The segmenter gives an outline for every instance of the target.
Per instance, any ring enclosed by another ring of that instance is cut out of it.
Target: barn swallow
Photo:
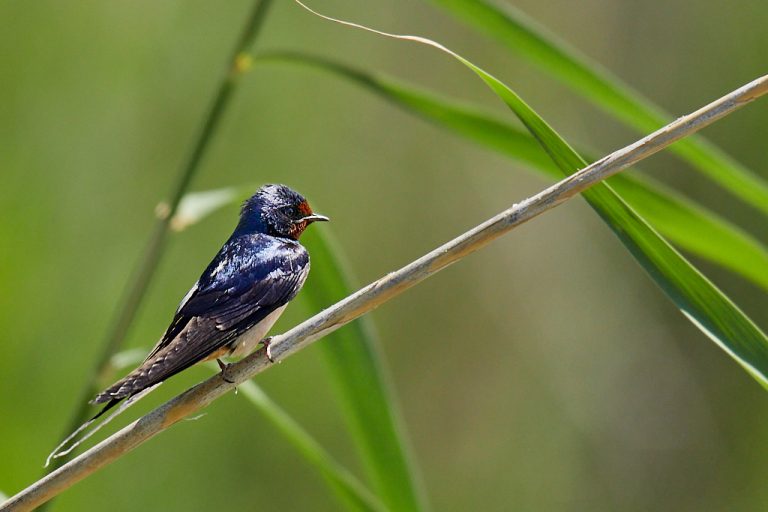
[[[262,342],[266,345],[265,336],[289,303],[297,294],[306,280],[310,267],[309,253],[298,241],[304,230],[315,221],[329,221],[327,217],[314,213],[303,196],[284,185],[264,185],[242,205],[239,222],[234,231],[180,303],[167,330],[140,366],[92,399],[93,404],[107,403],[98,414],[69,437],[60,447],[90,423],[123,400],[127,401],[198,362],[217,359],[224,375],[225,366],[219,358],[229,356],[243,356],[249,354]]]

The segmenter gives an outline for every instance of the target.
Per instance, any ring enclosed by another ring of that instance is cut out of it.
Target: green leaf
[[[181,231],[203,219],[217,210],[234,202],[241,202],[248,198],[254,191],[258,187],[255,186],[251,187],[232,187],[187,193],[181,200],[175,215],[171,220],[170,226],[176,231]]]
[[[760,242],[716,214],[670,190],[650,179],[624,173],[607,180],[619,195],[657,230],[682,248],[731,270],[768,290],[768,251]],[[275,61],[313,66],[354,82],[399,106],[459,135],[519,161],[546,176],[557,179],[561,176],[561,172],[535,139],[531,135],[508,122],[496,118],[480,110],[378,75],[369,74],[326,58],[286,52],[272,52],[258,55],[255,62]]]
[[[244,396],[264,414],[301,454],[319,471],[349,510],[368,511],[382,511],[387,510],[352,474],[338,463],[297,423],[282,409],[265,394],[261,388],[251,381],[246,381],[238,386],[238,392]]]
[[[619,175],[615,178],[629,178],[618,180],[614,179],[606,180],[618,196],[663,235],[690,252],[738,273],[768,291],[768,252],[762,244],[749,234],[710,211],[647,178],[641,180],[637,177]]]
[[[669,244],[641,217],[620,198],[607,183],[599,183],[581,194],[606,222],[654,280],[690,320],[730,355],[764,386],[768,389],[768,338],[743,312]],[[392,38],[424,44],[443,51],[463,64],[477,75],[515,114],[537,140],[566,177],[587,164],[543,119],[506,85],[462,56],[434,41],[417,36],[402,36],[379,31],[360,25],[331,18],[311,11],[325,19]]]
[[[402,435],[399,417],[379,351],[378,345],[370,317],[366,316],[332,333],[320,347],[343,400],[349,425],[369,475],[388,508],[399,511],[415,511],[424,509],[421,490],[417,484],[409,452]],[[344,257],[327,230],[315,230],[306,232],[302,239],[312,256],[313,271],[304,292],[318,309],[326,307],[353,293],[356,288],[352,286]]]
[[[516,53],[536,64],[580,93],[607,112],[642,133],[651,132],[667,124],[674,118],[596,63],[587,58],[510,5],[503,5],[494,0],[430,0],[451,12],[459,18],[500,41]],[[768,183],[700,136],[693,136],[674,144],[670,149],[727,190],[764,213],[768,213]]]
[[[418,511],[424,509],[422,493],[417,483],[408,448],[403,440],[397,408],[391,393],[370,318],[364,317],[332,333],[319,346],[334,379],[351,430],[367,472],[378,494],[388,509],[400,511]],[[302,294],[316,309],[322,309],[354,292],[341,252],[328,236],[328,227],[308,231],[301,238],[311,255],[312,271]],[[193,200],[181,203],[186,205],[184,227],[196,222],[218,209],[251,194],[255,187],[244,186],[188,194]]]
[[[670,245],[641,217],[618,196],[608,184],[602,182],[581,194],[606,222],[656,282],[690,320],[730,355],[764,386],[768,389],[768,337],[735,304]],[[451,54],[478,75],[517,116],[540,143],[566,176],[586,166],[586,162],[531,108],[515,93],[499,80],[459,55]]]

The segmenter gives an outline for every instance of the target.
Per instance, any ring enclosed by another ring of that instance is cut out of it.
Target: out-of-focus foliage
[[[684,249],[739,273],[768,290],[768,274],[763,269],[768,266],[768,251],[764,245],[738,227],[649,178],[625,173],[610,178],[608,182],[629,204],[659,232]],[[557,179],[563,174],[534,137],[523,129],[476,109],[394,81],[346,66],[332,60],[299,53],[274,53],[259,56],[258,60],[304,64],[329,71],[360,84],[396,105],[421,116],[462,136],[527,164],[532,169]],[[201,201],[205,197],[209,200],[221,197],[221,191],[209,191],[191,195],[190,200]]]
[[[768,340],[763,332],[726,296],[672,247],[607,184],[601,183],[581,194],[617,235],[632,254],[687,317],[740,364],[764,386],[768,389]],[[448,51],[460,62],[477,75],[515,114],[546,151],[565,177],[587,166],[587,162],[521,98],[500,80],[461,56]]]
[[[350,510],[379,512],[387,510],[352,474],[335,462],[331,456],[288,415],[255,384],[251,381],[246,381],[237,389],[271,421],[302,454],[307,460],[313,464]]]
[[[591,62],[541,27],[519,10],[496,0],[432,0],[437,4],[445,7],[459,18],[473,25],[508,46],[512,51],[521,55],[545,69],[613,115],[623,120],[629,125],[642,131],[652,131],[672,120],[671,116],[602,68],[595,62]],[[737,163],[715,147],[695,135],[679,142],[673,149],[701,171],[716,181],[723,187],[764,212],[768,212],[768,184],[758,176]]]
[[[542,510],[755,509],[768,498],[763,482],[768,474],[763,437],[764,392],[674,310],[589,209],[575,202],[541,218],[374,313],[430,501],[436,510]],[[0,406],[0,488],[11,494],[37,476],[45,454],[55,443],[95,355],[108,315],[151,225],[153,207],[163,198],[214,87],[218,70],[249,3],[169,2],[112,3],[43,1],[0,4],[2,185],[0,189],[0,324],[3,328]],[[246,78],[194,188],[205,189],[256,182],[284,182],[299,189],[333,218],[336,234],[361,282],[372,280],[541,187],[544,182],[510,170],[510,163],[402,113],[341,82],[296,68],[256,67]],[[220,506],[223,495],[231,508],[336,510],[320,478],[238,395],[217,402],[202,419],[179,425],[60,497],[57,510],[202,510]],[[675,114],[685,112],[762,73],[765,38],[758,0],[743,0],[725,12],[717,2],[631,4],[598,0],[577,6],[570,2],[519,2],[515,5]],[[573,144],[608,151],[635,137],[520,60],[425,4],[403,1],[374,3],[336,1],[324,3],[323,10],[399,32],[422,33],[449,45],[512,85]],[[315,20],[288,2],[277,2],[264,30],[264,48],[308,49],[497,109],[496,101],[461,68],[427,50],[389,43]],[[338,402],[315,346],[260,376],[257,382],[341,463],[358,473]],[[129,344],[149,348],[166,325],[176,304],[232,228],[236,209],[230,208],[174,238]],[[665,154],[644,164],[652,175],[711,208],[764,242],[768,232],[752,211]],[[759,103],[707,130],[706,136],[765,177],[761,132],[768,110]],[[758,321],[767,304],[761,290],[705,263],[702,268]],[[130,413],[135,414],[206,375],[203,369],[193,369],[165,384]],[[311,312],[301,295],[276,327],[282,330]]]

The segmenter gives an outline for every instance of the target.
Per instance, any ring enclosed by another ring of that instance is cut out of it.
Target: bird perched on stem
[[[199,362],[217,359],[224,375],[227,365],[221,362],[220,357],[248,355],[261,343],[266,346],[267,356],[271,359],[266,335],[290,301],[294,298],[304,284],[310,268],[309,254],[297,240],[310,223],[317,221],[329,221],[327,217],[313,213],[305,198],[285,185],[265,185],[243,204],[239,222],[233,233],[183,299],[165,333],[140,366],[95,397],[90,403],[107,403],[103,409],[66,439],[47,459],[67,454],[94,431],[66,450],[61,449],[94,421],[123,400],[123,410],[135,398],[172,376]]]

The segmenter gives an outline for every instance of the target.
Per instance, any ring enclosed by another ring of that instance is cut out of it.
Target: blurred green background
[[[768,445],[764,441],[768,398],[758,384],[676,311],[592,211],[578,199],[521,228],[373,313],[428,499],[435,510],[757,510],[768,506]],[[0,324],[0,491],[10,495],[36,479],[77,403],[117,299],[150,233],[155,205],[165,198],[193,139],[251,2],[106,2],[0,1]],[[399,267],[547,184],[518,166],[392,107],[349,83],[314,70],[265,63],[245,76],[192,189],[282,181],[297,189],[334,222],[314,228],[334,231],[361,285]],[[318,475],[241,396],[231,395],[215,403],[199,421],[181,423],[60,496],[54,510],[206,510],[225,505],[233,510],[337,510],[339,505]],[[768,10],[762,0],[680,2],[596,0],[581,2],[524,0],[513,4],[676,115],[686,113],[764,73]],[[312,4],[323,12],[398,32],[425,35],[448,45],[513,86],[572,144],[609,152],[638,137],[539,71],[424,1],[350,2],[335,0]],[[256,47],[305,50],[406,79],[508,115],[474,75],[436,51],[353,31],[314,18],[289,1],[274,2]],[[166,326],[178,302],[231,231],[238,210],[232,206],[173,238],[126,346],[150,348]],[[255,380],[345,465],[361,473],[325,368],[313,346]],[[644,168],[766,241],[765,221],[665,153],[644,163]],[[716,124],[704,135],[765,178],[767,103],[763,100]],[[735,276],[702,262],[701,268],[765,329],[766,294]],[[211,373],[196,367],[171,380],[120,420],[124,423]],[[314,312],[299,297],[276,326],[283,331]]]

